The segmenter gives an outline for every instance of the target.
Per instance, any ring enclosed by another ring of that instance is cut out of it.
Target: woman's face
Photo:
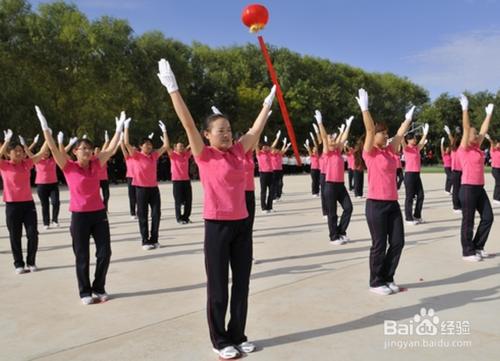
[[[418,143],[417,142],[416,138],[411,138],[409,139],[408,140],[408,145],[414,146]]]
[[[149,141],[147,141],[140,145],[141,152],[147,155],[149,155],[153,150],[153,146],[151,142]]]
[[[477,145],[479,141],[479,137],[476,128],[471,127],[473,128],[470,128],[469,137],[469,143],[475,145]]]
[[[90,161],[93,155],[93,150],[91,146],[87,144],[82,142],[77,147],[73,149],[73,153],[75,156],[78,162],[86,162]]]
[[[185,150],[184,144],[180,143],[176,143],[175,146],[174,150],[179,153],[183,153]]]
[[[10,160],[17,163],[18,162],[22,161],[25,157],[25,153],[23,148],[21,145],[17,145],[17,146],[9,151],[9,156]]]
[[[375,134],[374,141],[375,145],[380,148],[386,146],[388,138],[388,131],[386,130],[378,132]]]
[[[231,126],[228,120],[224,118],[218,118],[210,123],[210,129],[204,131],[204,135],[209,142],[211,146],[216,148],[220,150],[226,150],[230,148],[233,144]]]

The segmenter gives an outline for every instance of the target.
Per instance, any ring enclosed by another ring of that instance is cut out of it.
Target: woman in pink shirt
[[[160,119],[159,126],[163,133],[163,144],[161,148],[154,150],[152,140],[148,137],[143,137],[140,142],[139,147],[140,151],[136,151],[129,141],[129,128],[130,120],[127,120],[124,125],[125,129],[124,134],[124,143],[130,156],[134,161],[134,176],[132,182],[136,190],[137,214],[143,250],[152,250],[160,247],[159,238],[159,229],[161,213],[161,200],[157,177],[157,166],[158,160],[167,150],[167,138],[166,127]],[[151,231],[149,232],[148,222],[149,208],[151,208]]]
[[[346,234],[349,224],[353,209],[351,200],[344,183],[344,161],[342,157],[342,150],[344,143],[348,136],[353,116],[346,121],[346,125],[343,124],[339,135],[328,135],[322,121],[322,115],[317,109],[315,114],[323,144],[323,152],[325,155],[325,198],[327,209],[329,234],[330,242],[335,245],[342,245],[350,241]],[[339,223],[337,213],[337,201],[341,206],[343,210]]]
[[[22,144],[15,142],[11,142],[12,132],[10,129],[4,132],[4,142],[0,148],[0,174],[3,180],[3,199],[5,203],[6,219],[6,223],[9,233],[11,249],[14,260],[15,274],[21,274],[26,271],[25,264],[30,272],[38,271],[35,263],[38,244],[37,217],[35,205],[32,197],[30,181],[31,170],[34,164],[41,160],[45,147],[37,154],[33,155],[26,146],[21,136],[20,139]],[[22,231],[23,225],[26,231],[26,235],[28,242],[26,263],[24,262],[22,250]],[[2,159],[2,156],[8,156],[9,160]],[[25,156],[29,154],[28,158]]]
[[[495,180],[495,184],[493,198],[493,204],[500,204],[500,142],[496,142],[490,139],[490,153],[492,170],[492,174]]]
[[[259,151],[257,148],[256,155],[258,163],[260,184],[260,191],[261,211],[266,214],[271,213],[273,208],[273,174],[271,149],[268,142],[266,136]]]
[[[313,136],[312,136],[315,144],[311,150],[308,141],[305,145],[306,149],[310,158],[310,163],[311,185],[311,192],[314,197],[319,197],[319,189],[320,171],[319,162],[318,149],[315,141]]]
[[[173,188],[173,192],[175,207],[176,221],[180,224],[186,224],[191,223],[190,219],[192,204],[192,190],[189,173],[189,161],[192,155],[190,150],[185,147],[183,143],[177,143],[174,145],[174,149],[170,148],[170,143],[167,135],[166,143],[167,145],[167,152],[170,158],[171,172],[171,176]]]
[[[48,147],[49,146],[41,146],[44,151],[41,160],[35,164],[36,175],[35,182],[37,186],[37,193],[41,204],[44,229],[49,229],[50,226],[55,227],[59,227],[58,220],[60,205],[58,182],[56,168],[56,163]],[[50,209],[49,204],[52,204],[52,222],[51,224]]]
[[[134,165],[135,161],[134,160],[129,153],[123,142],[120,142],[120,146],[124,157],[126,168],[126,176],[128,192],[129,204],[130,215],[132,220],[137,220],[136,211],[137,206],[136,197],[136,190],[133,184]],[[135,149],[136,148],[132,146]]]
[[[363,149],[363,158],[366,164],[368,172],[368,190],[365,213],[372,240],[372,245],[370,251],[370,291],[380,295],[386,295],[399,292],[401,288],[394,282],[394,277],[404,245],[404,229],[398,197],[396,181],[396,150],[412,121],[414,106],[408,112],[396,135],[388,143],[388,134],[387,127],[383,124],[375,124],[368,109],[368,95],[364,89],[360,89],[357,100],[362,112],[366,133]]]
[[[252,352],[255,348],[254,344],[246,340],[245,329],[247,311],[249,282],[252,260],[252,237],[248,231],[247,222],[248,214],[245,202],[245,156],[258,140],[266,123],[275,92],[275,87],[264,101],[262,109],[250,130],[233,145],[231,127],[227,118],[219,114],[212,114],[205,120],[204,135],[210,145],[206,146],[187,107],[184,102],[180,93],[173,73],[168,63],[163,58],[159,63],[159,72],[158,77],[169,93],[175,110],[187,134],[193,155],[200,171],[200,178],[204,191],[203,214],[205,221],[205,234],[204,247],[207,278],[207,309],[209,329],[214,351],[225,359],[238,357],[241,352]],[[227,329],[225,322],[228,300],[228,280],[229,266],[232,270],[232,288],[230,305],[230,319]]]
[[[422,181],[420,176],[421,164],[421,155],[420,153],[425,144],[429,127],[428,124],[424,124],[423,135],[417,145],[417,139],[415,134],[411,133],[406,136],[407,146],[403,141],[403,152],[405,159],[405,168],[404,181],[406,193],[405,206],[405,219],[407,224],[415,225],[423,222],[422,215],[422,211],[424,199],[424,191]],[[415,208],[413,208],[414,201],[416,198]]]
[[[451,195],[452,180],[451,161],[452,163],[451,156],[451,151],[450,147],[444,147],[445,138],[443,136],[441,139],[441,144],[440,146],[441,150],[441,154],[443,162],[443,166],[445,171],[446,176],[445,187],[445,192],[449,195]]]
[[[462,207],[462,217],[461,234],[462,252],[463,260],[467,261],[476,262],[488,257],[488,253],[484,249],[494,218],[490,202],[488,197],[484,188],[484,153],[480,148],[490,125],[494,104],[489,104],[486,108],[486,116],[481,126],[479,134],[475,128],[471,127],[468,112],[468,99],[462,94],[460,98],[462,110],[463,135],[457,155],[460,159],[462,167],[462,185],[460,191],[460,199]],[[474,236],[474,221],[476,209],[480,216],[480,222]]]
[[[112,155],[112,150],[102,150],[97,157],[93,157],[93,145],[87,138],[77,141],[72,151],[77,161],[69,160],[66,154],[60,151],[55,143],[50,129],[45,118],[38,107],[35,108],[47,143],[57,164],[64,173],[70,193],[70,202],[69,209],[71,213],[71,219],[70,230],[76,262],[76,271],[81,302],[85,305],[92,304],[94,300],[93,293],[100,302],[106,302],[109,297],[105,290],[106,277],[111,257],[110,232],[108,220],[103,201],[100,195],[99,172]],[[96,248],[96,257],[95,278],[91,285],[89,276],[89,260],[90,256],[89,245],[91,235],[94,240]],[[125,118],[123,111],[120,120],[117,120],[115,134],[110,142],[110,149],[115,149],[119,140]]]

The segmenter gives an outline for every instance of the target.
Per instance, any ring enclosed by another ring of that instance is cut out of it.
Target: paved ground
[[[423,176],[426,197],[423,215],[427,222],[418,226],[406,226],[406,244],[397,274],[397,282],[409,289],[399,294],[383,297],[368,293],[368,257],[370,240],[364,214],[364,200],[353,199],[354,212],[349,230],[352,243],[342,246],[329,245],[327,226],[320,213],[318,200],[310,197],[308,175],[285,177],[284,201],[276,205],[276,212],[270,215],[257,214],[254,237],[254,253],[259,262],[253,266],[247,335],[260,346],[258,352],[247,356],[253,360],[423,360],[497,360],[500,349],[500,257],[493,257],[475,265],[461,261],[459,234],[460,218],[451,211],[451,199],[442,191],[443,175],[427,174]],[[40,243],[37,261],[40,271],[34,274],[14,275],[3,206],[0,210],[0,286],[2,298],[0,305],[0,360],[217,360],[209,342],[205,311],[205,279],[202,248],[201,191],[199,183],[194,183],[194,224],[181,226],[174,222],[171,184],[161,184],[162,204],[161,249],[147,252],[141,249],[136,221],[131,221],[127,211],[126,187],[111,187],[110,216],[113,255],[106,288],[113,298],[104,304],[82,306],[78,297],[73,255],[68,230],[68,190],[62,190],[61,228],[40,232]],[[500,254],[500,208],[495,208],[496,219],[487,246],[488,251]],[[487,175],[487,190],[491,196],[492,176]],[[421,314],[421,308],[436,310],[434,315]]]

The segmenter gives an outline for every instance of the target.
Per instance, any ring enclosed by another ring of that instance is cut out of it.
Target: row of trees
[[[165,36],[159,32],[150,32],[136,36],[127,21],[106,16],[90,21],[76,6],[61,2],[40,5],[35,13],[27,0],[0,0],[0,129],[10,128],[31,138],[39,131],[34,110],[34,103],[42,108],[52,128],[78,137],[86,132],[92,140],[102,141],[104,129],[113,130],[115,116],[123,109],[134,119],[131,131],[136,139],[157,130],[157,119],[164,119],[173,140],[185,140],[165,91],[156,77],[157,61],[162,57],[169,60],[176,75],[180,88],[193,115],[201,126],[203,118],[210,113],[210,105],[215,105],[230,117],[234,131],[245,131],[256,116],[271,85],[265,64],[258,47],[253,45],[213,48],[197,43],[190,46]],[[340,122],[352,114],[356,116],[352,131],[353,137],[361,135],[363,130],[359,109],[354,97],[361,86],[370,93],[371,111],[375,119],[387,123],[392,131],[396,130],[410,105],[417,105],[416,121],[430,123],[435,140],[441,137],[444,123],[453,127],[460,124],[461,111],[458,100],[444,93],[431,103],[426,90],[406,79],[387,73],[369,73],[357,68],[309,56],[302,56],[287,49],[270,46],[270,53],[277,71],[298,140],[303,142],[311,129],[314,110],[321,109],[328,127],[333,131]],[[483,107],[490,101],[500,107],[500,93],[479,92],[470,96],[472,122],[478,125],[484,116]],[[275,109],[265,132],[270,135],[284,126],[276,103]],[[493,136],[500,137],[500,131],[492,131]],[[495,114],[494,121],[500,118]]]

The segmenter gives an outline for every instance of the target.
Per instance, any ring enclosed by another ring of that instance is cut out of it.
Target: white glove
[[[39,119],[42,130],[44,131],[49,129],[46,119],[42,113],[39,107],[35,105],[35,107],[38,119]]]
[[[163,143],[164,141],[164,137],[162,136],[160,136],[160,139]]]
[[[319,130],[317,125],[314,123],[313,122],[313,127],[316,134],[319,134]]]
[[[310,143],[309,140],[309,139],[306,139],[305,144],[308,148]]]
[[[78,137],[73,137],[71,138],[70,139],[68,145],[71,147],[72,146],[78,141]]]
[[[264,136],[264,142],[268,142],[268,140],[267,136]]]
[[[64,139],[64,133],[61,131],[59,131],[57,135],[57,138],[58,144],[62,144]]]
[[[405,120],[409,120],[411,121],[413,117],[414,109],[415,111],[415,106],[412,106],[408,112],[407,112],[405,116]]]
[[[460,97],[460,102],[463,111],[467,111],[468,109],[468,101],[467,97],[463,94],[461,94]]]
[[[485,134],[485,138],[489,141],[491,142],[491,138],[489,134],[487,134],[489,133]]]
[[[423,134],[426,135],[428,134],[429,128],[429,124],[427,123],[425,123],[423,127]]]
[[[276,89],[276,85],[273,85],[269,94],[265,99],[263,103],[265,105],[269,107],[271,107],[274,99],[275,97]]]
[[[13,135],[13,133],[11,129],[6,130],[8,131],[4,131],[4,142],[9,142],[11,139]]]
[[[278,130],[276,134],[276,139],[280,139],[279,138],[281,134],[281,130]]]
[[[272,112],[272,110],[270,110],[267,115],[267,119],[271,116]]]
[[[212,106],[211,109],[214,114],[223,115],[221,111],[216,107],[214,106]]]
[[[345,123],[347,128],[349,128],[350,127],[352,122],[354,118],[354,116],[349,117],[348,119],[346,119]]]
[[[368,110],[368,94],[362,87],[358,92],[358,97],[356,97],[357,102],[360,107],[362,112]]]
[[[287,139],[285,136],[283,140],[283,145],[286,145],[287,141]]]
[[[25,139],[20,135],[18,136],[19,140],[19,141],[22,146],[26,146]]]
[[[424,145],[428,145],[427,144],[429,140],[427,138],[424,142]]]
[[[166,88],[169,93],[173,92],[178,91],[178,86],[176,81],[175,76],[170,66],[169,62],[162,58],[158,63],[159,68],[159,72],[157,75],[160,80],[160,81]]]
[[[148,135],[148,139],[152,139],[154,136],[154,132],[153,132]]]
[[[161,121],[163,120],[159,120],[158,122],[159,124],[160,130],[161,128],[162,133],[166,133],[167,132],[165,124]]]
[[[452,134],[451,133],[450,129],[447,124],[446,126],[445,124],[444,129],[445,133],[448,135]]]
[[[87,139],[87,134],[84,134],[82,137],[82,139]]]
[[[313,139],[314,140],[315,139],[313,133],[311,132],[309,132],[309,134],[312,140]]]
[[[332,139],[335,140],[336,140],[336,139],[338,135],[337,133],[333,133],[332,135]]]
[[[38,142],[39,138],[39,134],[36,134],[36,135],[33,140],[33,143],[36,144]]]
[[[109,135],[107,129],[105,132],[104,139],[105,137],[105,141],[106,143],[109,142]]]
[[[320,111],[319,110],[315,110],[315,114],[314,116],[318,124],[321,124],[322,122],[322,115]]]
[[[443,136],[441,139],[441,146],[443,146],[445,141],[445,139]]]
[[[485,106],[485,110],[488,117],[489,116],[492,114],[494,108],[494,104],[490,103],[486,108]]]
[[[340,134],[344,132],[345,128],[345,124],[342,124],[339,128],[338,126],[339,134]]]
[[[121,111],[119,119],[115,117],[115,125],[116,123],[115,133],[119,133],[123,131],[123,126],[124,128],[125,123],[127,123],[127,129],[129,124],[130,124],[131,118],[126,118],[126,114],[125,111]]]

